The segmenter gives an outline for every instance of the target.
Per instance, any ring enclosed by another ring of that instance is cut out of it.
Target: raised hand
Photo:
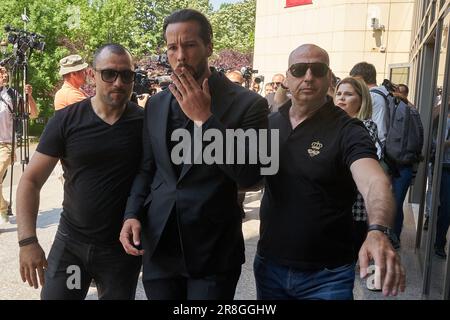
[[[186,68],[183,67],[180,74],[173,73],[171,77],[174,83],[169,86],[170,90],[175,97],[186,116],[193,121],[198,126],[200,126],[209,119],[212,114],[211,111],[211,96],[209,90],[208,79],[204,79],[201,87]]]

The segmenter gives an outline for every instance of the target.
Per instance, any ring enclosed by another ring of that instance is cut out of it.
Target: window
[[[409,73],[410,65],[407,63],[403,64],[393,64],[389,66],[390,68],[390,72],[389,77],[392,82],[396,84],[404,84],[408,85],[409,79]]]

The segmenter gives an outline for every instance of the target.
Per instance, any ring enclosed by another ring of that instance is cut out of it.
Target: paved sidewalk
[[[23,283],[20,278],[18,260],[17,229],[15,217],[11,217],[9,224],[0,224],[0,300],[7,299],[39,299],[40,290],[36,290]],[[241,275],[236,292],[235,299],[247,299],[252,300],[256,299],[253,271],[253,263],[259,231],[259,218],[260,192],[251,192],[246,195],[245,207],[246,217],[243,223],[246,251],[246,262],[243,266]],[[40,243],[47,255],[57,229],[63,196],[63,188],[54,171],[44,186],[41,192],[40,208],[37,226],[37,233]],[[402,237],[402,247],[401,251],[402,259],[406,266],[408,274],[408,286],[406,292],[398,297],[389,299],[420,299],[420,292],[421,276],[416,255],[414,253],[413,247],[415,231],[411,213],[406,218],[404,231]],[[360,280],[357,274],[354,291],[356,299],[371,299],[375,300],[384,299],[381,293],[368,291],[365,287],[365,280]],[[20,172],[20,167],[16,163],[13,190],[14,198]],[[136,299],[145,299],[145,294],[140,280],[139,282]],[[7,177],[3,186],[3,195],[9,195],[9,177]],[[95,288],[90,288],[87,299],[97,299]]]

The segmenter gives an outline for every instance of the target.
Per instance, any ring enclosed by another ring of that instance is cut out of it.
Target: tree
[[[192,8],[201,12],[209,18],[213,28],[215,57],[218,64],[226,63],[228,67],[238,68],[250,64],[246,56],[221,50],[228,49],[245,54],[251,53],[253,47],[256,0],[245,0],[240,3],[222,5],[218,11],[214,12],[209,0],[1,0],[0,27],[7,25],[20,29],[25,28],[21,16],[25,9],[30,21],[25,25],[28,31],[44,35],[45,47],[43,51],[34,50],[28,61],[28,81],[33,87],[34,94],[42,117],[50,117],[53,113],[53,97],[62,80],[58,73],[60,59],[69,54],[77,53],[91,63],[95,49],[106,42],[116,42],[128,47],[137,60],[164,51],[165,43],[162,31],[164,18],[177,9]],[[5,39],[8,33],[0,29],[0,39]],[[8,56],[12,53],[13,45],[8,45]],[[0,55],[0,60],[5,57]]]
[[[213,27],[215,40],[214,41],[214,49],[218,52],[223,49],[231,49],[238,52],[247,53],[253,52],[256,8],[256,0],[244,0],[244,1],[232,4],[222,4],[219,10],[212,14],[210,20]]]
[[[212,6],[209,2],[209,0],[144,0],[142,1],[138,1],[137,8],[137,18],[139,22],[141,32],[140,37],[142,41],[141,43],[148,45],[148,52],[155,53],[165,46],[165,42],[162,33],[164,18],[177,9],[189,8],[197,10],[208,16],[212,13]]]
[[[71,37],[72,43],[77,43],[78,52],[82,52],[91,61],[93,54],[97,48],[106,43],[119,43],[128,48],[135,55],[141,53],[143,45],[140,39],[140,34],[139,23],[136,16],[137,12],[136,7],[139,1],[135,0],[84,0],[80,6],[80,24],[79,28],[75,28],[76,34]]]

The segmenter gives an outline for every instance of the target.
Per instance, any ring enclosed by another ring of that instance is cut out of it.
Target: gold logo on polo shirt
[[[323,144],[318,141],[316,141],[311,144],[311,148],[310,148],[307,150],[311,158],[320,154],[320,150],[323,146]]]

